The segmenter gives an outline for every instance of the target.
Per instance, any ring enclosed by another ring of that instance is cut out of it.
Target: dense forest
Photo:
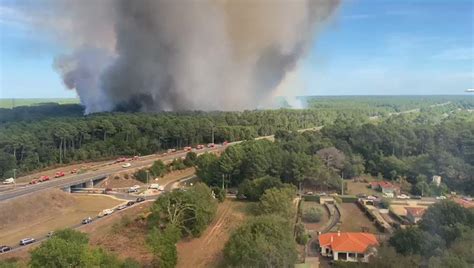
[[[83,107],[75,104],[49,104],[17,107],[13,109],[0,109],[0,178],[10,178],[15,168],[18,175],[54,165],[110,158],[123,155],[144,155],[158,152],[171,148],[181,148],[185,146],[211,142],[213,136],[216,143],[225,141],[248,140],[260,136],[274,134],[279,130],[291,131],[341,122],[334,127],[324,131],[335,146],[352,157],[352,152],[341,143],[344,138],[347,143],[353,133],[340,133],[346,131],[356,131],[352,129],[346,129],[342,122],[357,122],[357,124],[384,122],[388,118],[398,116],[392,112],[420,107],[422,116],[418,113],[407,113],[405,118],[417,126],[417,133],[425,126],[433,131],[443,131],[452,132],[448,123],[443,123],[444,128],[439,130],[439,126],[444,119],[458,113],[458,109],[474,109],[474,98],[449,96],[432,97],[330,97],[309,99],[311,109],[293,110],[289,109],[245,111],[241,112],[164,112],[155,114],[135,113],[101,113],[83,116]],[[399,121],[399,127],[384,130],[375,134],[385,139],[389,138],[383,132],[393,131],[391,140],[393,145],[390,153],[384,143],[380,149],[384,156],[408,157],[418,153],[420,148],[412,152],[410,147],[413,143],[405,141],[412,135],[404,132],[404,123]],[[375,171],[369,166],[378,163],[374,156],[358,147],[357,151],[368,161],[365,165],[370,172]],[[469,156],[461,148],[456,149],[451,148],[449,152],[464,159]],[[462,130],[459,135],[468,139],[466,131]],[[419,155],[425,154],[424,148]],[[393,123],[386,123],[387,128]],[[397,139],[405,136],[405,140]]]
[[[209,154],[200,156],[197,160],[198,169],[197,174],[210,185],[220,185],[224,183],[242,188],[257,189],[258,179],[267,176],[278,178],[283,182],[290,183],[298,186],[300,182],[320,187],[320,190],[340,189],[342,176],[346,180],[365,173],[399,182],[405,190],[414,194],[435,195],[444,193],[450,189],[474,195],[474,118],[471,113],[460,113],[443,119],[438,123],[431,123],[425,119],[427,115],[423,113],[412,119],[402,115],[396,116],[377,123],[365,123],[354,120],[337,120],[332,124],[326,126],[320,131],[309,131],[302,133],[277,130],[275,137],[277,142],[261,141],[251,141],[229,148],[219,157]],[[441,175],[444,183],[437,187],[430,183],[432,175]]]
[[[16,168],[19,174],[33,170],[57,164],[69,163],[73,161],[97,160],[122,155],[142,155],[155,153],[170,148],[181,148],[185,146],[211,142],[213,134],[215,142],[242,140],[252,139],[258,136],[269,135],[280,129],[293,130],[312,127],[326,124],[337,118],[357,116],[367,118],[361,114],[354,115],[348,112],[328,111],[323,113],[310,110],[284,110],[233,112],[194,112],[150,114],[140,113],[115,113],[97,114],[81,117],[62,117],[32,121],[22,121],[5,123],[0,128],[0,177],[12,176],[11,170]]]

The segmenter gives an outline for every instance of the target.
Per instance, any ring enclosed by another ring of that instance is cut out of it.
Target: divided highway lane
[[[53,179],[49,181],[14,189],[13,190],[5,191],[0,193],[0,202],[21,196],[41,191],[52,188],[63,188],[68,186],[85,182],[93,178],[97,178],[110,175],[119,172],[141,168],[151,165],[155,160],[170,161],[176,158],[185,157],[188,152],[179,152],[161,156],[145,156],[141,159],[132,162],[132,166],[128,168],[123,168],[121,163],[112,165],[108,167],[102,168],[96,171],[90,171],[83,174],[73,175],[69,175],[65,177]],[[195,152],[199,154],[206,152],[223,151],[227,146],[239,143],[238,141],[233,143],[230,143],[226,146],[219,146],[215,148],[206,148]]]

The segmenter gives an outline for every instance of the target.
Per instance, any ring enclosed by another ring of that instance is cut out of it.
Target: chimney
[[[337,233],[339,237],[341,233],[341,232],[339,230]]]

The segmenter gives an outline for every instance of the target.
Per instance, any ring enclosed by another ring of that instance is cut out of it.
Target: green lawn
[[[79,99],[77,98],[18,98],[14,99],[8,98],[0,98],[0,108],[6,108],[11,109],[12,107],[37,105],[43,103],[49,103],[68,104],[72,104],[79,103]]]

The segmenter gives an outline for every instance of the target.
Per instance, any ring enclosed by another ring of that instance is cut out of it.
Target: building
[[[419,222],[426,211],[426,208],[420,207],[405,207],[406,213],[407,211],[406,216],[410,223],[414,224],[418,223],[418,220]]]
[[[340,232],[336,233],[326,233],[319,236],[319,243],[321,255],[323,256],[332,258],[334,261],[365,262],[369,262],[369,257],[376,254],[376,250],[375,247],[379,245],[375,235],[368,233],[349,233],[351,232],[343,233]]]
[[[462,206],[462,207],[470,209],[470,208],[474,208],[474,201],[470,200],[466,198],[458,198],[456,197],[452,199],[454,202]]]
[[[432,178],[432,183],[434,184],[438,187],[439,187],[441,183],[441,178],[442,180],[441,176],[434,175]]]
[[[400,193],[400,188],[397,186],[396,186],[389,182],[383,181],[376,181],[370,183],[370,188],[374,189],[375,190],[380,191],[385,194],[390,194],[395,196],[396,195]]]

